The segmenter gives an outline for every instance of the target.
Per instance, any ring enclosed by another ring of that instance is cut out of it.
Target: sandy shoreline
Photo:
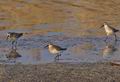
[[[18,64],[14,65],[0,65],[0,82],[97,82],[120,82],[120,67],[118,66],[112,66],[108,63],[104,63],[88,64],[57,64],[53,63],[55,64],[48,64],[32,65],[22,65]]]

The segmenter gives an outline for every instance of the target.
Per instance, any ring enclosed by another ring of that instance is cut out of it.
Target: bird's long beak
[[[104,25],[100,26],[102,27],[98,27],[100,28],[104,27]]]
[[[49,46],[47,45],[43,48],[47,48]]]

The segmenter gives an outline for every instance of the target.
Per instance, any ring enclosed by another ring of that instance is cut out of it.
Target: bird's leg
[[[14,46],[15,41],[12,41],[12,48],[13,50]]]
[[[107,35],[104,41],[106,42],[109,37]]]
[[[59,55],[57,55],[56,57],[55,55],[55,60],[59,60]]]
[[[15,42],[15,49],[17,46],[17,39]]]
[[[115,33],[114,35],[115,39],[115,41],[117,41],[117,37]]]
[[[59,60],[59,56],[61,56],[61,54],[58,54],[55,58],[55,60]]]
[[[61,53],[59,53],[58,56],[61,56]]]

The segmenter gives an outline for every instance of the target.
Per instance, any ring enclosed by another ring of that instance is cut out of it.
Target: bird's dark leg
[[[61,53],[58,55],[61,56]]]
[[[114,35],[115,39],[115,41],[117,41],[117,37],[115,33]]]
[[[12,41],[12,48],[13,50],[14,46],[15,41]]]
[[[58,54],[55,58],[55,60],[59,60],[59,56],[61,56],[61,54]]]
[[[17,39],[15,42],[15,50],[17,46]]]
[[[107,35],[104,41],[106,42],[109,37]]]
[[[55,55],[55,60],[59,60],[59,55],[57,55],[56,57]]]

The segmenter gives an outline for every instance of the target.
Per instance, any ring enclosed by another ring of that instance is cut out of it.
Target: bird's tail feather
[[[120,32],[120,30],[116,30],[116,32]]]
[[[63,48],[60,50],[67,50],[67,48]]]

